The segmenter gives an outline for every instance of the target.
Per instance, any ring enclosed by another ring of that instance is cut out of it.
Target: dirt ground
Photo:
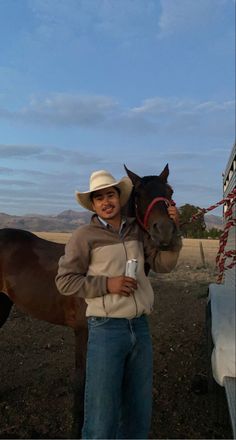
[[[150,322],[153,337],[154,355],[153,417],[150,439],[184,439],[231,438],[231,432],[225,412],[221,418],[224,422],[220,421],[212,409],[212,393],[205,388],[205,381],[208,369],[207,348],[205,329],[205,310],[207,299],[207,289],[210,282],[215,282],[214,258],[217,251],[218,243],[211,240],[203,243],[205,258],[205,268],[199,250],[199,242],[195,241],[186,241],[177,267],[171,274],[157,275],[152,273],[150,277],[155,291],[155,306]],[[74,357],[74,340],[73,333],[70,329],[35,320],[13,308],[8,320],[1,330],[0,347],[1,370],[0,375],[0,438],[52,438],[69,438],[72,420]],[[199,388],[195,383],[199,377],[202,381]]]

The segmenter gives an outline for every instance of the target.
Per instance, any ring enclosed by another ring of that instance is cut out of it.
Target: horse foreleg
[[[88,332],[87,328],[81,328],[75,330],[75,367],[74,390],[74,400],[73,417],[72,438],[81,438],[84,416],[84,395],[85,381],[86,363],[87,341],[88,336]]]
[[[10,313],[13,303],[11,299],[3,292],[0,292],[0,327],[2,327],[6,321]]]

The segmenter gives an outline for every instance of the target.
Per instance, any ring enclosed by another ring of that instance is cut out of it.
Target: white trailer
[[[227,399],[228,407],[232,428],[233,438],[236,439],[236,359],[235,346],[236,342],[235,333],[235,322],[236,294],[235,290],[236,280],[236,266],[233,260],[233,252],[235,252],[236,228],[234,223],[229,229],[228,237],[226,241],[224,250],[232,255],[225,259],[222,272],[223,276],[220,284],[210,284],[209,289],[208,314],[208,340],[210,344],[211,372],[215,386],[224,390]],[[223,177],[223,198],[225,198],[235,189],[236,177],[236,144],[234,144]],[[236,218],[236,204],[232,203],[230,206],[225,202],[223,211],[224,225],[226,227],[229,221],[227,215],[228,209],[232,209],[232,218]],[[214,395],[215,399],[219,398],[219,392]],[[227,269],[227,265],[232,267]]]

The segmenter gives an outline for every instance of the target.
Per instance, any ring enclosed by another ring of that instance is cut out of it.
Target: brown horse
[[[75,331],[76,351],[76,370],[73,437],[79,438],[83,422],[83,396],[85,372],[85,366],[87,339],[87,323],[85,315],[86,305],[84,300],[75,296],[66,296],[60,295],[56,288],[55,281],[59,258],[64,252],[64,245],[44,240],[29,232],[17,229],[1,229],[0,234],[0,327],[5,323],[13,304],[22,311],[38,319],[52,323],[71,327]],[[143,228],[145,228],[159,247],[170,248],[174,245],[177,237],[175,225],[168,215],[167,206],[171,204],[172,190],[167,181],[169,171],[168,164],[159,176],[147,176],[142,178],[124,167],[134,186],[127,208],[127,215],[135,215]]]

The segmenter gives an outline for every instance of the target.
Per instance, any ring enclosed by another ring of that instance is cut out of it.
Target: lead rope
[[[225,200],[228,206],[227,210],[225,213],[226,224],[225,225],[224,230],[220,237],[219,250],[216,259],[216,264],[218,268],[218,274],[217,283],[222,283],[225,271],[234,267],[236,263],[236,250],[230,250],[226,251],[226,246],[228,238],[229,231],[231,227],[236,226],[236,218],[233,218],[233,207],[236,202],[236,188],[227,197]],[[232,260],[227,265],[226,264],[226,260]]]
[[[225,219],[227,219],[224,229],[220,237],[219,242],[219,248],[216,259],[216,265],[218,269],[218,273],[217,282],[218,284],[222,283],[224,272],[229,269],[233,268],[236,263],[236,250],[230,250],[226,251],[225,248],[227,243],[229,231],[232,226],[236,226],[236,218],[233,218],[233,207],[236,202],[236,189],[232,190],[225,198],[213,205],[207,208],[199,209],[197,213],[192,216],[189,221],[181,224],[180,226],[186,223],[190,223],[195,220],[199,217],[225,203],[227,203],[228,208],[225,214]],[[227,259],[233,259],[229,264],[225,264]]]
[[[216,259],[216,264],[218,271],[217,283],[222,283],[224,272],[229,269],[233,268],[236,263],[236,250],[230,250],[226,251],[225,248],[227,243],[229,231],[231,227],[236,225],[236,218],[233,218],[233,207],[236,202],[236,189],[235,189],[226,196],[226,197],[215,204],[207,208],[202,208],[198,210],[198,212],[191,217],[188,222],[181,223],[180,227],[195,220],[199,217],[225,203],[227,203],[228,208],[225,213],[225,217],[227,221],[225,225],[219,241],[219,248]],[[176,204],[173,200],[169,200],[162,197],[158,197],[153,200],[146,211],[144,221],[141,220],[138,214],[137,204],[135,204],[136,213],[136,217],[139,223],[143,229],[147,230],[147,226],[148,218],[154,205],[161,201],[165,201],[168,206]],[[226,265],[225,263],[227,259],[232,259],[231,263]]]

